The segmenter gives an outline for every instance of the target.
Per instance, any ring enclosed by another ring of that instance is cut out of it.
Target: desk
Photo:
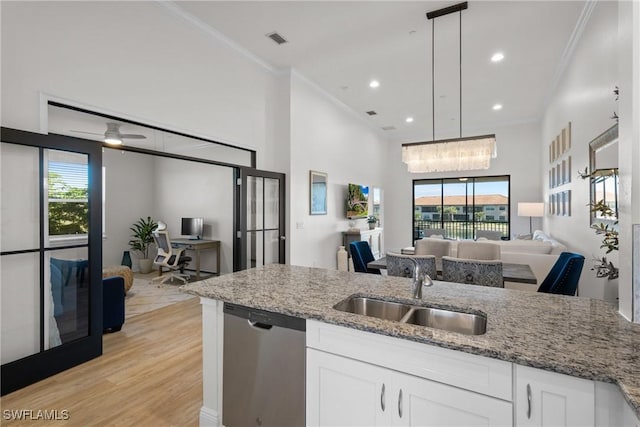
[[[195,251],[196,265],[195,264],[196,280],[200,280],[200,252],[204,250],[215,249],[216,251],[216,265],[217,270],[214,274],[220,275],[221,268],[220,261],[220,240],[207,240],[201,239],[197,240],[185,239],[172,239],[171,241],[172,247],[182,249]]]
[[[527,264],[503,263],[503,277],[504,281],[532,284],[537,284],[537,280],[529,265]],[[372,261],[367,264],[367,267],[371,269],[387,269],[386,256],[379,259]],[[439,263],[437,259],[437,264],[438,274],[441,274],[441,259]]]

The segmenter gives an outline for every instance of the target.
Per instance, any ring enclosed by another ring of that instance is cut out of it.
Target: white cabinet
[[[390,371],[376,366],[333,355],[312,349],[307,349],[306,372],[306,426],[384,426],[391,425]]]
[[[440,426],[453,425],[476,426],[507,426],[512,424],[512,404],[505,401],[366,363],[308,348],[307,353],[307,426],[377,426],[381,425],[412,426]]]
[[[515,374],[515,425],[519,427],[524,426],[595,426],[595,382],[565,375],[528,367],[516,365]]]
[[[623,417],[624,421],[622,425],[632,427],[640,427],[640,419],[636,415],[635,411],[624,401]]]
[[[383,232],[383,228],[376,228],[372,230],[360,230],[343,232],[343,244],[350,255],[349,243],[356,241],[367,241],[375,258],[380,258],[383,251],[383,245],[382,240]]]
[[[393,403],[398,405],[394,413],[394,425],[407,426],[508,426],[512,426],[512,403],[432,381],[404,374],[395,374]]]

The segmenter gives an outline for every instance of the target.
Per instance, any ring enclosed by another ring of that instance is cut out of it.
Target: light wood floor
[[[51,422],[39,421],[21,422],[1,420],[3,426],[31,425],[100,426],[197,426],[199,411],[202,405],[202,342],[201,309],[198,298],[194,298],[128,319],[120,332],[104,335],[103,346],[103,356],[5,396],[1,400],[2,409],[68,410],[70,420]]]

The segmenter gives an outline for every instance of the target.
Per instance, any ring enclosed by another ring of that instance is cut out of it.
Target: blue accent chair
[[[367,241],[357,241],[350,243],[350,250],[355,271],[363,273],[381,274],[380,270],[366,268],[368,263],[375,260],[369,245]]]
[[[124,278],[120,276],[113,276],[102,279],[103,291],[103,332],[115,332],[120,331],[125,321],[125,293]]]
[[[576,293],[579,280],[584,263],[585,257],[579,254],[567,252],[562,252],[550,271],[538,289],[538,292],[542,292],[565,295],[574,296]]]

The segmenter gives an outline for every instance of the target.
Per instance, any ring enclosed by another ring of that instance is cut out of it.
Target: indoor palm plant
[[[149,250],[150,244],[154,241],[152,233],[157,226],[157,224],[149,215],[146,219],[141,218],[130,227],[130,230],[134,233],[131,235],[132,239],[129,242],[131,249],[140,253],[142,257],[139,259],[140,271],[142,273],[147,273],[151,272],[152,266],[152,261],[149,257]]]

